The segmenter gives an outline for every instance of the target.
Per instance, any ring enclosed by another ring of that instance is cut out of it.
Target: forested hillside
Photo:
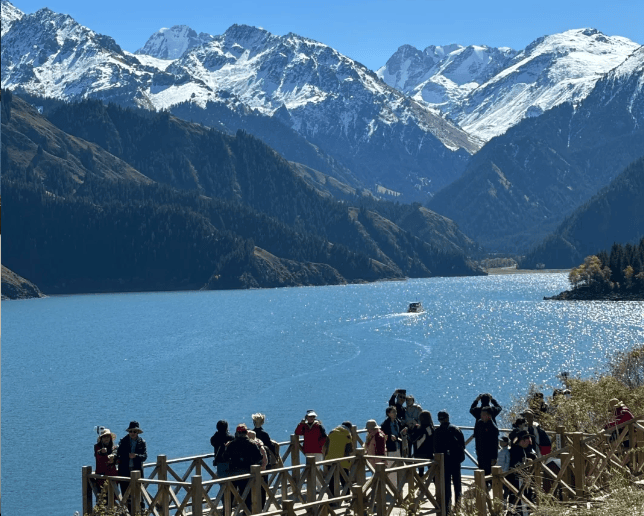
[[[610,248],[614,242],[629,243],[637,242],[644,234],[644,158],[640,158],[631,164],[606,187],[562,222],[555,232],[528,253],[519,265],[523,268],[534,268],[541,264],[548,268],[571,268],[582,262],[586,256],[595,254],[602,249]]]
[[[234,136],[176,119],[167,113],[153,114],[90,102],[58,107],[50,116],[55,126],[14,95],[2,95],[3,116],[2,183],[6,210],[14,215],[6,229],[13,244],[3,255],[3,263],[49,292],[180,289],[193,288],[229,288],[366,281],[417,276],[478,273],[457,245],[433,246],[365,208],[357,215],[345,204],[318,194],[302,180],[290,164],[260,141],[242,132]]]

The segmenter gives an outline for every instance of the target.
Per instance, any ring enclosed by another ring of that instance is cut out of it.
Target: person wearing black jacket
[[[462,491],[461,484],[461,464],[465,458],[465,442],[464,437],[460,429],[450,423],[449,414],[443,410],[438,412],[438,418],[440,425],[436,430],[434,434],[434,452],[444,454],[445,488],[445,502],[447,514],[450,514],[451,491],[452,483],[454,487],[454,493],[455,507],[459,503]]]
[[[527,430],[521,430],[515,435],[510,452],[510,470],[523,464],[529,459],[536,460],[536,455],[532,449],[531,436]],[[521,508],[522,504],[515,494],[510,493],[510,514],[522,514]],[[508,480],[516,489],[520,491],[522,484],[525,480],[521,473],[512,473],[507,476]],[[531,500],[535,499],[534,489],[528,488],[524,491],[524,495]],[[524,469],[523,476],[528,472]]]
[[[143,433],[137,421],[131,421],[127,430],[128,436],[123,437],[120,441],[117,450],[118,472],[119,476],[130,477],[131,471],[137,470],[143,472],[143,464],[147,457],[147,446],[145,441],[139,435]],[[124,494],[129,485],[129,482],[120,482],[121,493]],[[141,501],[141,506],[143,509],[143,501]]]
[[[493,462],[497,460],[498,454],[498,445],[499,431],[492,418],[492,411],[490,406],[484,406],[481,410],[481,417],[476,423],[474,428],[475,446],[479,468],[484,470],[486,475],[490,475]]]
[[[244,424],[239,424],[236,429],[235,438],[227,444],[221,459],[229,464],[228,475],[232,476],[248,474],[252,465],[261,465],[262,461],[262,455],[257,445],[249,440],[248,435],[248,427]],[[232,482],[241,497],[248,483],[248,479],[242,479]],[[252,511],[251,503],[252,497],[250,492],[244,501],[249,511]]]
[[[216,426],[217,430],[215,434],[210,438],[210,442],[214,450],[214,456],[213,465],[215,465],[217,469],[217,476],[222,478],[227,476],[228,464],[222,460],[224,450],[227,443],[233,440],[233,437],[228,430],[228,422],[225,420],[218,421]]]
[[[402,437],[407,434],[407,429],[404,424],[403,420],[398,418],[397,410],[395,406],[391,406],[386,409],[387,418],[381,425],[381,429],[386,437],[386,444],[387,456],[394,457],[401,457],[401,451]],[[396,486],[398,481],[396,473],[390,473],[389,476],[391,482]],[[397,466],[395,461],[386,461],[389,468]]]
[[[473,402],[470,408],[470,414],[478,421],[481,417],[481,410],[483,406],[489,406],[491,410],[492,421],[496,424],[496,417],[502,412],[502,408],[490,393],[481,393]],[[481,407],[477,407],[479,400],[481,403]]]
[[[434,438],[435,428],[430,411],[423,410],[419,416],[419,424],[414,425],[409,431],[410,440],[414,446],[414,458],[433,460],[434,452]],[[424,467],[419,467],[419,474],[422,476],[424,472]]]

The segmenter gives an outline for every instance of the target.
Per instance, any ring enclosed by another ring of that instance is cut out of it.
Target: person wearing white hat
[[[313,410],[308,410],[305,416],[297,426],[294,433],[299,436],[303,436],[303,453],[306,455],[311,455],[315,456],[317,462],[323,461],[323,449],[327,439],[327,433],[321,421],[317,420],[317,413]],[[320,482],[318,478],[316,484],[320,487]]]

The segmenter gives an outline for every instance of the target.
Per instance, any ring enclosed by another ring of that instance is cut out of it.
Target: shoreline
[[[503,267],[501,268],[495,268],[483,269],[490,275],[501,275],[524,274],[541,274],[545,273],[549,274],[560,273],[569,273],[571,269],[544,269],[540,270],[532,269],[518,269],[515,267]]]

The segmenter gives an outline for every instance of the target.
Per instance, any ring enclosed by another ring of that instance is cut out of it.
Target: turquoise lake
[[[395,388],[404,387],[431,413],[447,408],[456,424],[471,426],[474,422],[467,409],[480,392],[489,391],[505,406],[535,382],[549,396],[560,372],[588,376],[601,369],[608,355],[644,342],[644,303],[560,302],[542,300],[567,288],[567,274],[529,274],[463,278],[441,278],[343,286],[244,291],[156,293],[70,296],[2,303],[2,506],[6,514],[68,516],[81,509],[81,466],[94,464],[92,445],[96,442],[95,425],[105,425],[122,438],[130,420],[139,420],[152,462],[159,453],[171,458],[212,452],[209,441],[218,419],[251,424],[250,414],[258,411],[267,414],[266,430],[278,441],[286,441],[307,409],[315,409],[329,431],[347,418],[362,429],[368,419],[384,420],[386,403]],[[427,312],[416,316],[404,313],[410,301],[422,300]]]

